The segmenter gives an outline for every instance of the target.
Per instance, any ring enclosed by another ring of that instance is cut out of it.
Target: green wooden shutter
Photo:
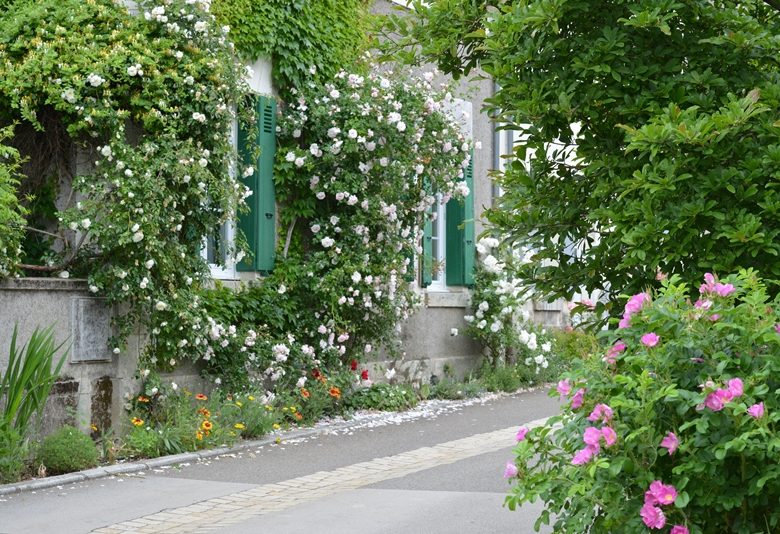
[[[475,254],[476,256],[475,241],[474,189],[474,153],[472,149],[470,162],[465,173],[465,180],[470,192],[464,200],[463,229],[463,259],[464,285],[469,286],[474,286]]]
[[[473,194],[473,158],[464,173],[464,179],[469,188],[469,194],[463,201],[451,200],[446,205],[446,280],[447,286],[470,286],[474,284],[473,270],[474,272],[475,241]]]
[[[446,284],[449,286],[460,286],[464,285],[464,228],[463,224],[464,220],[464,206],[459,200],[453,199],[446,204],[446,235],[445,254]]]
[[[426,212],[424,224],[423,249],[421,271],[421,286],[426,287],[432,283],[432,270],[433,266],[432,247],[432,221],[429,212]]]
[[[248,212],[239,215],[238,225],[245,235],[252,254],[237,265],[238,271],[271,271],[274,265],[276,232],[275,197],[273,170],[276,148],[276,103],[273,98],[262,96],[257,97],[256,111],[258,120],[257,141],[260,151],[256,160],[253,155],[248,137],[249,133],[240,128],[238,139],[238,149],[244,164],[254,165],[255,173],[241,181],[252,190],[253,194],[247,199],[249,206]]]

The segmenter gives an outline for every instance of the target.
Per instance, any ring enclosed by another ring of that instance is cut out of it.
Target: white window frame
[[[428,287],[429,290],[444,291],[447,289],[446,282],[446,205],[441,202],[442,197],[440,193],[436,193],[436,201],[432,207],[432,211],[436,216],[432,222],[431,249],[432,261],[438,268],[436,273],[431,273],[431,282]],[[433,246],[435,239],[436,247]]]
[[[226,257],[223,265],[209,263],[209,266],[212,278],[223,280],[234,280],[238,279],[238,274],[236,268],[234,259],[230,257]],[[235,218],[235,214],[231,214],[230,219],[221,226],[220,231],[224,230],[224,236],[226,249],[228,250],[235,244],[235,240],[237,233]],[[230,144],[235,152],[237,149],[237,140],[238,132],[237,121],[234,120],[231,125],[230,140]],[[205,238],[201,250],[201,256],[208,262],[208,238]],[[229,175],[235,178],[236,171],[235,166],[231,165],[229,169]]]

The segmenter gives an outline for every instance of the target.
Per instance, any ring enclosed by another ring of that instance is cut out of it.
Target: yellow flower
[[[288,410],[288,406],[287,408],[286,406],[282,408],[283,413],[284,412],[287,412]]]
[[[235,404],[236,406],[241,407],[244,405],[239,401],[236,401]]]
[[[137,417],[133,417],[131,421],[133,425],[138,426],[140,426],[144,424],[144,421],[141,419]]]
[[[274,408],[270,405],[265,405],[265,409],[268,411],[272,411],[273,409]]]
[[[206,431],[208,431],[212,429],[213,428],[213,424],[209,421],[208,420],[204,420],[201,424],[201,428]]]
[[[279,430],[281,427],[278,423],[274,423],[273,425],[273,429],[275,430]]]
[[[199,442],[200,441],[203,439],[203,433],[199,430],[197,431],[196,432],[196,438]]]
[[[91,428],[92,432],[96,432],[98,431],[98,427],[93,423],[92,425],[91,423]]]
[[[290,411],[294,413],[298,410],[297,409],[295,406],[290,406]]]
[[[236,423],[234,426],[234,428],[241,430],[243,430],[247,427],[242,423]]]
[[[254,401],[255,399],[255,397],[250,395],[246,398],[250,401]]]

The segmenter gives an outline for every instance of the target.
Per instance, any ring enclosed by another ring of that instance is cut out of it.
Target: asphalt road
[[[156,532],[219,532],[228,534],[259,533],[375,534],[384,533],[529,533],[540,508],[532,504],[512,513],[502,506],[508,485],[502,477],[505,462],[511,458],[512,440],[508,438],[506,447],[480,451],[448,463],[422,462],[407,474],[383,477],[382,464],[391,467],[410,450],[424,455],[442,445],[515,426],[555,414],[560,406],[544,392],[537,391],[465,405],[440,403],[405,414],[356,418],[351,426],[330,432],[325,425],[319,435],[262,446],[189,465],[157,469],[138,475],[112,477],[0,498],[0,533],[18,534],[83,533],[146,516],[149,524],[115,531]],[[240,521],[224,521],[227,515],[207,515],[213,499],[281,484],[297,485],[286,481],[313,474],[337,472],[378,459],[383,462],[369,481],[348,489],[323,489],[303,500],[291,495],[280,507],[248,515]],[[201,502],[205,520],[169,530],[161,523],[154,523],[156,513],[180,509]]]

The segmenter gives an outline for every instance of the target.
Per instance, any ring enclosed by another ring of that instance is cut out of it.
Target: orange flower
[[[138,426],[140,426],[144,424],[144,421],[141,419],[137,417],[133,417],[131,421],[133,425]]]
[[[301,388],[300,392],[303,397],[307,399],[310,398],[311,395],[309,391],[305,388]]]
[[[199,442],[200,441],[203,439],[203,433],[199,430],[197,431],[196,432],[196,438]]]
[[[295,412],[294,417],[295,415],[296,420],[300,421],[301,419],[302,421],[303,417],[299,412]]]
[[[209,418],[211,415],[210,411],[204,407],[202,407],[197,410],[197,413],[201,414],[204,418]]]
[[[202,401],[208,400],[208,398],[205,394],[199,393],[195,395],[195,399]]]
[[[329,391],[330,396],[336,399],[337,400],[339,400],[341,396],[341,391],[338,387],[334,386],[332,386]]]
[[[213,424],[209,421],[208,420],[204,420],[201,424],[201,428],[205,431],[209,431],[213,428]]]

